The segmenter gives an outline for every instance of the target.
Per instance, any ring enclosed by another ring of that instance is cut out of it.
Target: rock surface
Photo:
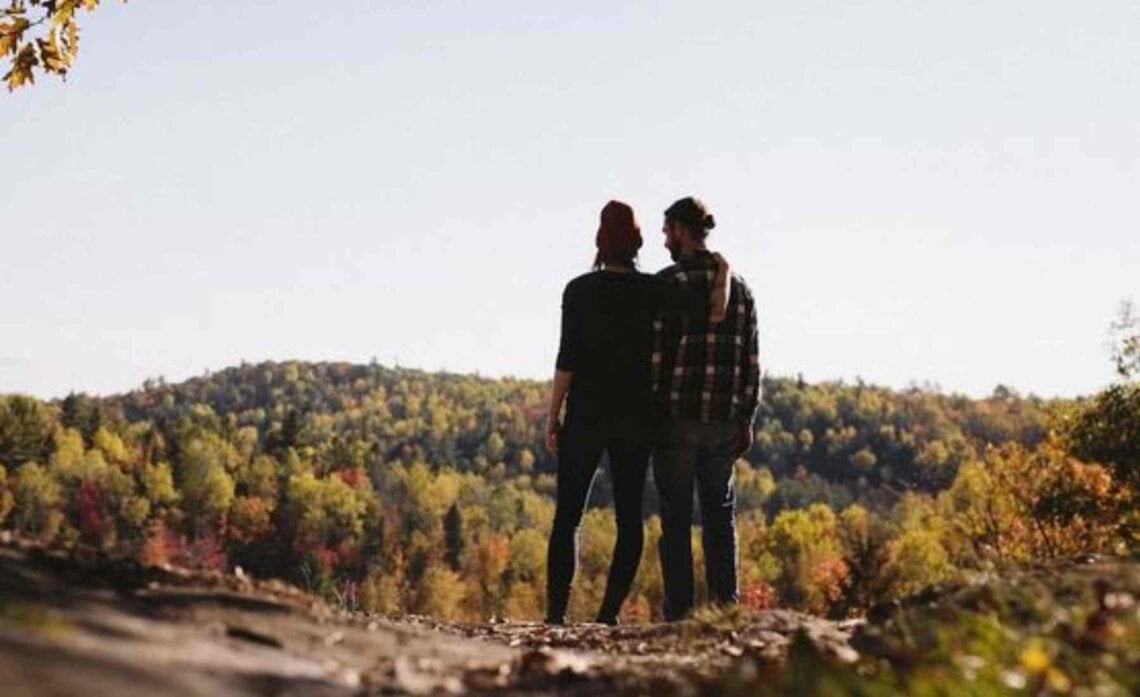
[[[12,542],[0,547],[0,673],[4,697],[52,695],[116,695],[122,697],[162,695],[256,695],[491,694],[693,694],[705,691],[718,674],[742,656],[778,662],[795,632],[802,629],[823,653],[844,662],[855,659],[848,641],[853,627],[787,611],[760,612],[743,623],[688,622],[666,625],[548,627],[532,623],[458,624],[419,618],[380,618],[342,613],[284,583],[254,581],[242,575],[196,573],[170,568],[147,568],[130,561],[61,553]]]

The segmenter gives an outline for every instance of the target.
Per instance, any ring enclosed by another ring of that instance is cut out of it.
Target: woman
[[[714,322],[722,318],[727,301],[727,266],[721,262],[711,299],[708,291],[686,291],[636,269],[636,258],[643,241],[632,208],[621,202],[611,201],[602,209],[594,270],[571,281],[563,291],[562,330],[546,430],[546,447],[558,456],[556,513],[548,549],[547,623],[561,624],[564,620],[577,559],[577,532],[603,450],[608,453],[617,525],[617,535],[604,598],[595,620],[614,625],[636,573],[643,546],[642,493],[653,440],[654,410],[650,361],[653,321],[659,312],[706,312]],[[560,420],[564,400],[566,404],[565,421]]]

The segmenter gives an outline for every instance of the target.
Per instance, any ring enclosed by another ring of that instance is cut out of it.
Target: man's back
[[[753,296],[743,279],[734,274],[732,278],[727,315],[723,322],[711,324],[706,317],[662,314],[655,323],[653,362],[655,390],[666,412],[672,418],[704,421],[752,421],[759,399],[759,365],[757,315]],[[711,286],[716,270],[715,260],[709,252],[700,250],[659,272],[659,276],[673,283],[702,287]]]
[[[661,312],[654,326],[653,374],[655,393],[667,417],[662,420],[653,457],[654,480],[659,494],[662,535],[659,542],[665,593],[663,612],[667,621],[687,616],[694,603],[691,533],[694,483],[700,500],[706,584],[710,601],[731,605],[739,601],[736,570],[735,499],[733,476],[736,461],[751,445],[753,424],[759,393],[758,336],[755,303],[743,279],[731,278],[726,319],[718,323]],[[664,213],[665,245],[678,263],[659,272],[667,283],[683,287],[707,286],[713,277],[714,257],[706,250],[706,238],[717,223],[703,202],[691,196],[675,201]]]

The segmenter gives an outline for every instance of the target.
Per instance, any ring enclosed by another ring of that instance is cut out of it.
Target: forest
[[[99,399],[77,393],[53,402],[16,395],[0,397],[0,520],[5,528],[62,548],[84,546],[135,557],[148,564],[243,570],[250,575],[285,578],[347,609],[471,620],[540,618],[544,609],[545,545],[553,514],[555,461],[542,445],[548,382],[421,372],[372,364],[282,362],[246,364],[174,384],[156,379],[129,393]],[[987,399],[972,399],[927,387],[893,390],[857,382],[810,384],[799,378],[765,376],[754,447],[736,465],[742,603],[748,608],[789,607],[835,618],[857,615],[963,573],[1081,553],[1126,551],[1135,543],[1140,462],[1140,386],[1126,379],[1097,395],[1077,400],[1042,400],[999,385]],[[590,618],[600,600],[615,534],[607,478],[600,474],[580,534],[580,562],[572,602],[572,618]],[[662,584],[655,543],[660,531],[651,480],[645,489],[648,537],[636,584],[621,618],[627,622],[660,620]],[[699,572],[700,534],[693,530]]]

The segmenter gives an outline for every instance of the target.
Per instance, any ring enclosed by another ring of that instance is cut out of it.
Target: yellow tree
[[[3,77],[10,91],[34,82],[37,70],[65,77],[74,63],[79,49],[79,27],[77,15],[80,10],[93,11],[101,0],[8,0],[7,7],[0,12],[0,55],[8,61],[9,69]]]
[[[737,527],[739,558],[739,582],[742,604],[755,609],[763,609],[774,603],[772,582],[780,575],[781,569],[780,565],[770,550],[769,530],[763,510],[756,509],[743,512],[737,517]]]
[[[896,507],[894,513],[898,530],[896,536],[885,544],[882,574],[891,594],[896,597],[911,595],[925,587],[943,581],[951,575],[953,568],[944,541],[949,535],[947,523],[936,509],[935,503],[928,496],[908,492]]]
[[[15,496],[14,523],[17,530],[42,536],[48,539],[54,537],[64,517],[59,509],[63,499],[60,486],[44,468],[33,462],[28,462],[17,471],[13,488]]]
[[[504,577],[511,559],[511,542],[505,535],[493,533],[488,530],[475,538],[470,551],[465,557],[462,575],[467,581],[468,588],[467,593],[468,614],[481,620],[504,615],[506,605]]]
[[[883,557],[890,535],[888,523],[859,504],[852,504],[843,510],[838,517],[840,542],[849,573],[845,589],[847,610],[870,607],[881,591],[880,574]]]
[[[459,619],[462,612],[462,603],[465,593],[465,588],[462,580],[456,572],[439,563],[429,567],[418,585],[417,613],[447,619]]]
[[[967,562],[991,559],[1000,562],[1047,558],[1109,549],[1118,540],[1127,510],[1128,490],[1114,482],[1110,470],[1098,464],[1082,462],[1072,457],[1056,442],[1048,440],[1031,450],[1013,443],[987,450],[982,461],[965,463],[950,489],[940,495],[939,503],[959,540],[952,545],[960,556],[967,541],[973,544],[973,553],[962,560]]]
[[[234,499],[234,481],[230,473],[236,463],[237,455],[232,446],[212,432],[205,432],[186,439],[181,448],[178,482],[184,504],[193,524],[193,532],[196,539],[203,523],[212,524],[224,519]]]
[[[627,603],[620,618],[623,622],[656,621],[661,619],[664,599],[663,578],[659,559],[658,546],[661,535],[660,517],[653,515],[646,521],[644,542],[640,564],[630,599]]]
[[[840,598],[847,574],[839,537],[839,523],[833,511],[826,504],[816,503],[807,508],[782,511],[773,522],[769,538],[772,553],[779,561],[782,567],[780,576],[775,581],[783,600],[812,612],[823,614]]]
[[[2,525],[7,515],[13,506],[14,498],[8,489],[7,484],[7,474],[4,467],[0,464],[0,523]]]
[[[509,541],[510,557],[507,565],[506,574],[509,580],[505,610],[508,617],[519,619],[538,619],[544,607],[544,592],[546,580],[545,568],[547,535],[537,530],[525,529],[516,533]]]

